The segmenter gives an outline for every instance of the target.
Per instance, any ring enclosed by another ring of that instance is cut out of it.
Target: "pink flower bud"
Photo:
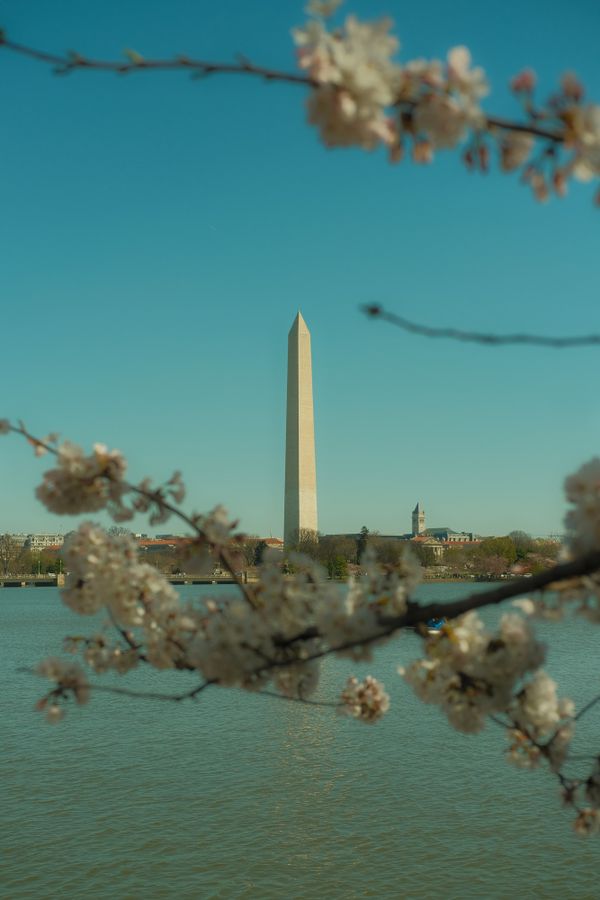
[[[468,149],[464,151],[462,159],[465,165],[469,170],[473,170],[475,162],[473,153],[471,149]]]
[[[413,148],[413,161],[418,163],[425,164],[431,163],[433,159],[433,151],[432,144],[426,140],[421,140],[419,141],[415,141]]]
[[[399,163],[402,159],[404,155],[404,148],[402,143],[398,142],[399,143],[392,144],[389,149],[389,159],[390,163],[394,164]]]
[[[581,101],[584,95],[584,89],[581,83],[575,74],[571,72],[567,72],[562,77],[561,84],[563,95],[567,98],[577,103]]]
[[[531,69],[524,69],[510,80],[510,87],[513,92],[518,93],[531,93],[536,85],[536,73]]]
[[[486,144],[480,144],[478,148],[478,153],[479,165],[482,172],[487,172],[489,168],[489,150]]]
[[[559,168],[554,170],[552,181],[554,190],[558,196],[563,197],[567,195],[567,178],[564,170]]]

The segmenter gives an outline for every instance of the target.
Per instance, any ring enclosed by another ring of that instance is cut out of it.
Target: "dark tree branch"
[[[454,618],[468,611],[491,605],[496,605],[506,600],[548,588],[554,584],[591,574],[600,570],[600,551],[595,551],[579,557],[569,562],[559,564],[525,579],[519,578],[496,587],[479,593],[473,593],[459,600],[444,604],[430,604],[423,606],[413,603],[409,604],[409,610],[405,618],[405,624],[416,624],[432,618],[441,617]]]
[[[402,329],[407,332],[430,338],[442,338],[491,346],[508,345],[534,345],[559,349],[600,344],[600,335],[596,334],[568,337],[548,337],[530,334],[510,334],[502,335],[465,331],[454,328],[443,328],[426,326],[409,320],[404,317],[386,310],[378,304],[362,306],[362,310],[368,317],[381,319]]]

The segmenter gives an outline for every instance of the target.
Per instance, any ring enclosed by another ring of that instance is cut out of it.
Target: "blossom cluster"
[[[565,492],[567,501],[573,505],[566,515],[565,522],[568,544],[575,553],[584,553],[600,549],[600,458],[596,457],[583,465],[565,480]]]
[[[172,668],[182,664],[184,652],[178,638],[196,628],[196,623],[181,605],[179,596],[163,575],[150,565],[139,561],[136,544],[130,535],[113,535],[90,523],[84,523],[66,539],[63,552],[67,574],[61,596],[66,605],[79,614],[92,615],[105,609],[117,625],[124,628],[141,627],[145,658],[157,668]],[[134,664],[133,655],[111,652],[97,641],[86,650],[86,658],[89,664],[101,670],[109,664],[118,671],[126,671]]]
[[[59,515],[95,512],[106,507],[110,502],[120,507],[124,488],[123,480],[126,469],[126,463],[122,454],[115,450],[109,451],[104,444],[95,444],[92,453],[86,456],[82,448],[69,442],[64,442],[56,451],[57,467],[46,472],[41,485],[36,489],[36,496],[49,511]]]
[[[392,160],[400,159],[403,136],[415,138],[415,157],[425,162],[434,148],[454,147],[466,137],[467,130],[483,122],[479,101],[489,91],[482,68],[471,68],[470,52],[464,47],[456,47],[449,52],[447,62],[416,60],[403,66],[393,60],[400,43],[390,32],[393,23],[388,19],[372,23],[362,23],[350,15],[341,29],[329,31],[321,18],[310,19],[304,27],[295,29],[293,35],[298,48],[299,66],[306,71],[315,85],[308,100],[308,120],[319,128],[324,143],[329,147],[357,145],[369,150],[382,143],[389,147]]]
[[[402,158],[407,140],[411,142],[413,160],[423,163],[430,162],[436,150],[454,148],[471,136],[462,158],[469,169],[488,170],[491,144],[496,147],[502,172],[523,168],[523,178],[538,200],[546,200],[551,190],[564,197],[570,176],[586,182],[600,175],[600,104],[583,104],[584,88],[571,72],[563,76],[559,91],[542,107],[535,106],[533,99],[536,77],[529,69],[512,78],[511,88],[524,107],[525,122],[514,128],[509,122],[486,116],[480,104],[490,90],[484,69],[472,66],[470,50],[460,45],[449,50],[445,61],[418,58],[402,64],[395,58],[401,44],[391,32],[393,24],[389,19],[363,23],[350,14],[341,27],[329,28],[327,21],[340,4],[337,0],[315,0],[308,5],[309,21],[293,31],[299,66],[308,74],[312,87],[307,103],[308,121],[317,128],[326,147],[357,146],[370,150],[383,143],[394,163]],[[538,157],[530,161],[536,139],[546,142]],[[563,145],[567,156],[562,160],[557,150]]]
[[[564,763],[573,737],[575,727],[573,702],[567,698],[558,699],[556,683],[542,670],[538,670],[530,681],[522,688],[508,708],[507,712],[517,727],[510,732],[516,739],[508,754],[509,760],[518,766],[531,767],[536,764],[542,755],[547,758],[552,771],[558,772]]]
[[[139,653],[136,647],[125,648],[115,641],[111,641],[102,633],[98,633],[89,638],[75,637],[65,638],[64,645],[66,651],[72,653],[80,653],[81,645],[84,644],[83,657],[85,661],[93,671],[99,674],[112,670],[123,676],[139,663]]]
[[[427,641],[425,658],[412,663],[400,672],[420,699],[427,703],[439,705],[453,727],[460,731],[474,733],[482,729],[489,714],[505,711],[511,703],[515,685],[528,672],[538,669],[544,659],[544,647],[536,639],[526,619],[514,613],[505,614],[501,619],[498,631],[494,634],[488,633],[476,611],[471,611],[447,624]]]
[[[188,645],[187,659],[207,680],[258,690],[270,679],[279,691],[287,696],[307,698],[317,689],[319,672],[318,659],[328,651],[358,659],[368,659],[373,645],[387,639],[389,633],[381,624],[382,609],[389,615],[401,615],[406,608],[407,588],[395,574],[382,571],[370,558],[365,561],[366,574],[349,583],[347,592],[328,580],[322,568],[310,559],[299,554],[291,554],[294,574],[285,574],[277,552],[267,552],[260,573],[259,582],[250,598],[232,599],[224,604],[209,602],[199,629]]]
[[[357,659],[369,659],[372,646],[389,638],[389,630],[382,625],[382,617],[399,617],[406,611],[407,595],[419,575],[414,561],[406,560],[406,578],[378,566],[370,553],[364,558],[364,574],[351,582],[346,592],[330,581],[319,565],[299,554],[291,556],[294,574],[284,574],[282,558],[275,552],[266,552],[258,583],[243,596],[220,602],[209,599],[202,605],[183,604],[176,591],[155,568],[140,561],[135,541],[128,534],[110,534],[94,524],[84,523],[68,537],[63,550],[67,577],[61,596],[67,606],[81,615],[92,615],[104,610],[129,641],[127,646],[111,643],[101,634],[84,641],[84,659],[97,673],[112,669],[123,674],[143,659],[158,668],[183,668],[199,672],[207,682],[258,690],[270,681],[285,696],[307,698],[318,688],[319,657],[331,651]],[[221,510],[202,520],[213,540],[225,539],[229,526],[225,512]],[[69,649],[78,650],[77,642],[72,640]]]
[[[381,718],[388,710],[390,705],[389,697],[384,690],[384,686],[371,676],[367,676],[361,683],[356,677],[350,677],[341,695],[341,700],[344,712],[351,716],[367,723],[372,724]]]
[[[36,673],[54,682],[56,687],[37,703],[37,709],[44,712],[48,721],[54,724],[61,720],[64,715],[64,707],[59,704],[58,699],[64,700],[73,697],[78,704],[85,704],[89,698],[89,687],[82,669],[75,663],[67,663],[60,659],[51,657],[40,663]]]
[[[136,513],[149,514],[150,524],[165,523],[173,512],[171,503],[181,504],[185,497],[185,486],[180,472],[176,471],[163,486],[153,487],[150,478],[143,479],[138,485],[132,486],[125,481],[127,462],[119,450],[110,450],[103,444],[95,444],[90,454],[86,455],[82,447],[67,441],[55,447],[49,446],[57,443],[57,435],[50,435],[42,441],[27,435],[29,442],[33,444],[36,455],[42,455],[51,450],[55,454],[57,465],[45,473],[42,482],[36,490],[36,495],[49,511],[61,515],[71,515],[92,512],[106,509],[115,522],[129,521]],[[206,517],[209,524],[215,519],[221,524],[218,510]],[[126,503],[127,495],[131,496],[130,504]],[[11,430],[10,422],[6,422],[6,427]]]

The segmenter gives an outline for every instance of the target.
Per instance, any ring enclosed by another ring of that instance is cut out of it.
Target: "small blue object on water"
[[[443,626],[447,622],[445,617],[440,618],[433,618],[427,621],[427,627],[431,633],[431,631],[439,631]]]

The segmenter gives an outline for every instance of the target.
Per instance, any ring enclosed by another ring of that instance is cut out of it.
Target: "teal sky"
[[[320,525],[323,531],[358,531],[363,524],[386,533],[407,532],[416,500],[425,506],[428,524],[499,534],[518,527],[542,535],[561,530],[563,476],[600,451],[599,348],[568,351],[471,347],[410,336],[359,314],[358,305],[374,301],[424,323],[496,331],[528,330],[557,335],[600,330],[598,295],[600,212],[592,206],[592,187],[574,184],[568,199],[538,206],[515,176],[467,174],[456,153],[439,156],[432,167],[389,166],[383,153],[326,150],[304,121],[303,88],[225,76],[194,82],[177,73],[121,77],[88,72],[56,78],[43,66],[0,51],[2,199],[0,213],[2,275],[1,416],[20,418],[38,435],[54,430],[86,446],[100,440],[127,453],[132,477],[164,478],[180,467],[189,486],[189,506],[202,511],[222,501],[251,533],[282,535],[287,332],[299,306],[312,332]],[[294,70],[290,29],[303,21],[302,4],[287,0],[168,0],[7,1],[0,4],[0,22],[13,40],[56,51],[72,48],[93,56],[113,57],[129,46],[150,57],[178,53],[227,61],[240,51],[257,63]],[[493,83],[486,109],[502,114],[517,113],[506,83],[525,64],[537,69],[545,95],[563,70],[576,69],[593,99],[600,103],[600,8],[597,3],[431,1],[426,8],[387,0],[359,0],[344,7],[366,18],[392,14],[403,45],[402,57],[443,56],[449,47],[464,42]],[[32,495],[44,467],[17,438],[0,442],[0,531],[68,530],[74,523],[47,514]]]

